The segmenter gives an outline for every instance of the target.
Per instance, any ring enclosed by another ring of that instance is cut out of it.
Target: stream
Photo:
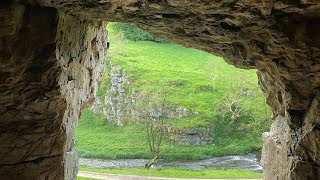
[[[160,159],[153,168],[155,169],[159,168],[166,169],[175,168],[175,169],[179,168],[191,170],[202,170],[225,169],[238,169],[247,170],[255,172],[262,172],[262,167],[258,163],[256,155],[252,153],[243,156],[235,155],[216,157],[211,158],[203,160],[164,160]],[[108,160],[100,159],[80,158],[79,161],[80,165],[92,168],[102,168],[117,169],[140,168],[144,168],[144,165],[150,160],[146,159],[130,159]]]

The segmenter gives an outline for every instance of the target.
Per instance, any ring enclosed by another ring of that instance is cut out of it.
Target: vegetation
[[[149,171],[145,169],[96,169],[92,168],[80,167],[81,172],[82,171],[86,171],[102,173],[117,174],[130,175],[151,176],[160,177],[181,178],[200,178],[215,179],[219,178],[224,179],[229,178],[227,179],[235,178],[239,179],[244,178],[248,179],[261,178],[263,174],[242,170],[195,170],[171,169],[160,169]]]
[[[114,22],[112,25],[113,30],[117,32],[121,32],[127,40],[134,41],[149,41],[160,42],[164,42],[166,41],[162,40],[156,38],[148,32],[144,31],[136,26],[137,25],[126,23],[121,23]]]
[[[77,179],[78,180],[98,180],[93,178],[82,177],[78,176]]]
[[[109,23],[109,30],[110,51],[111,61],[107,58],[108,63],[121,69],[125,69],[130,76],[130,81],[134,82],[130,88],[136,92],[160,92],[164,90],[171,92],[165,99],[170,106],[187,110],[189,115],[179,118],[171,118],[165,121],[167,125],[177,130],[192,127],[212,127],[213,144],[198,146],[181,146],[173,144],[167,139],[162,140],[165,147],[169,147],[160,157],[168,159],[202,159],[210,157],[231,154],[242,154],[262,148],[261,133],[266,131],[270,121],[270,111],[265,104],[263,95],[258,86],[255,70],[241,70],[227,64],[220,58],[199,50],[186,48],[179,45],[168,43],[159,43],[152,41],[139,41],[148,39],[141,39],[142,34],[134,33],[140,38],[130,38],[118,33],[120,24]],[[81,157],[88,157],[112,159],[125,158],[148,158],[152,157],[149,151],[147,136],[144,126],[134,121],[129,121],[125,126],[121,127],[108,123],[103,115],[95,115],[89,110],[85,110],[82,114],[76,133],[76,149]],[[98,95],[103,97],[109,84],[108,67],[99,88]]]
[[[132,114],[132,121],[140,123],[145,126],[145,131],[147,135],[147,140],[150,151],[153,157],[157,157],[160,153],[163,150],[161,146],[164,138],[166,134],[165,131],[165,126],[164,122],[167,115],[168,114],[167,110],[166,98],[167,94],[163,93],[158,93],[144,92],[135,97],[136,99],[134,106],[133,104],[133,109],[136,113]]]
[[[76,149],[81,157],[93,158],[114,159],[148,158],[152,157],[146,140],[147,136],[145,132],[145,127],[139,124],[134,124],[121,127],[106,122],[104,116],[94,114],[89,110],[85,110],[82,114],[79,124],[76,130]],[[248,135],[244,138],[238,137],[231,132],[231,129],[236,129],[237,123],[231,124],[231,128],[225,130],[217,128],[216,133],[221,135],[219,137],[215,137],[214,144],[202,146],[182,146],[171,144],[167,141],[164,142],[164,146],[168,147],[165,153],[161,154],[161,157],[167,159],[203,159],[215,156],[234,154],[244,154],[260,148],[262,142],[258,140],[262,135],[250,136]],[[218,124],[220,126],[224,126],[219,124]]]

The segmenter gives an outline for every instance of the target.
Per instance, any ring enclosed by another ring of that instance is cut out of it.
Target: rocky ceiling
[[[262,163],[264,170],[264,178],[268,180],[305,179],[320,179],[320,91],[320,0],[140,0],[1,0],[0,5],[0,154],[0,176],[9,179],[74,179],[77,171],[77,162],[73,148],[73,134],[81,109],[89,104],[94,96],[104,65],[103,58],[107,52],[107,33],[104,25],[108,21],[132,22],[161,38],[165,38],[188,47],[198,48],[223,57],[229,63],[241,68],[254,68],[258,70],[259,83],[266,96],[267,102],[273,110],[273,123],[270,132],[263,134],[264,145]]]

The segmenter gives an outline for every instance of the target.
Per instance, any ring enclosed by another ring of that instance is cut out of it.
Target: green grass
[[[145,138],[144,132],[142,134],[143,129],[138,125],[127,126],[123,127],[119,127],[112,124],[108,124],[103,116],[98,116],[94,114],[89,110],[85,110],[82,114],[80,122],[76,131],[76,149],[80,156],[83,157],[101,158],[110,159],[133,158],[148,158],[146,142],[140,141]]]
[[[96,180],[98,179],[84,177],[77,176],[77,180]]]
[[[76,130],[76,149],[81,157],[110,159],[135,158],[150,158],[150,156],[147,144],[147,138],[143,126],[136,124],[123,127],[119,127],[112,124],[106,123],[105,117],[96,115],[86,109],[82,114],[80,122]],[[215,156],[231,154],[244,154],[259,149],[261,145],[259,141],[257,141],[255,136],[251,136],[246,138],[237,137],[231,133],[228,139],[225,134],[220,141],[217,137],[215,144],[200,146],[179,146],[165,142],[163,146],[168,149],[162,154],[161,158],[170,159],[203,159]]]
[[[195,170],[171,169],[160,169],[156,170],[136,169],[99,169],[83,167],[79,167],[81,171],[85,171],[101,173],[102,173],[129,175],[149,176],[158,177],[179,178],[205,178],[209,179],[226,178],[230,179],[234,178],[241,179],[243,178],[250,179],[262,178],[262,174],[243,170]]]
[[[238,69],[224,62],[221,58],[199,50],[186,48],[179,45],[168,43],[160,43],[145,41],[129,41],[121,39],[112,28],[112,23],[109,29],[110,52],[113,56],[112,64],[127,71],[130,79],[133,83],[129,88],[139,91],[154,91],[169,90],[168,102],[187,109],[194,114],[182,118],[170,119],[165,122],[176,129],[181,129],[189,127],[212,127],[213,144],[193,147],[187,146],[180,146],[165,142],[166,151],[162,154],[162,158],[169,159],[202,159],[214,156],[233,154],[241,154],[260,149],[262,145],[261,135],[268,128],[271,113],[265,102],[263,94],[259,88],[255,70],[244,70]],[[108,123],[104,116],[97,115],[87,110],[82,113],[76,133],[76,149],[81,157],[113,159],[126,158],[150,158],[147,144],[147,140],[143,126],[133,123],[123,127],[119,127]],[[243,114],[236,122],[231,122],[226,103],[231,100],[240,100]],[[98,91],[98,96],[103,97],[109,84],[107,67]],[[241,95],[241,89],[249,90],[253,95]]]
[[[195,49],[185,48],[179,45],[168,43],[157,43],[149,41],[124,41],[121,46],[123,48],[119,54],[113,57],[112,62],[113,65],[126,70],[134,82],[131,88],[137,90],[153,90],[158,91],[164,89],[169,91],[169,95],[168,100],[195,112],[199,112],[201,114],[195,117],[191,117],[175,122],[183,126],[189,126],[194,127],[197,122],[199,126],[208,126],[214,117],[221,108],[225,106],[225,101],[229,99],[242,99],[242,108],[248,112],[257,119],[266,119],[270,117],[270,110],[266,111],[264,98],[263,94],[259,88],[255,70],[244,70],[238,69],[224,62],[222,58]],[[111,53],[118,51],[117,47],[112,45],[118,42],[112,28],[109,29],[111,48]],[[250,90],[255,94],[252,96],[246,96],[240,95],[240,88]]]

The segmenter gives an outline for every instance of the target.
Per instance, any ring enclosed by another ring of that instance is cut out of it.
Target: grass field
[[[123,170],[119,169],[96,169],[92,168],[80,167],[80,171],[85,171],[103,173],[114,174],[131,175],[148,176],[159,177],[180,178],[199,178],[216,179],[220,178],[225,179],[231,179],[236,178],[240,179],[242,178],[251,179],[262,178],[262,174],[243,170],[204,170],[198,171],[192,170],[194,171],[179,169],[161,169],[157,170],[135,169],[127,169]]]
[[[150,158],[146,137],[143,127],[137,124],[123,127],[119,127],[105,122],[105,118],[101,116],[98,117],[90,111],[86,110],[84,112],[76,132],[76,149],[81,157],[95,158],[112,159]],[[231,137],[221,137],[220,141],[216,140],[216,143],[210,145],[198,146],[180,146],[168,143],[163,144],[168,148],[162,155],[162,158],[169,159],[203,159],[216,156],[231,154],[244,154],[260,148],[261,146],[261,141],[257,140],[259,137],[251,136],[247,135],[247,137],[235,137],[236,135],[229,136]]]
[[[97,180],[93,178],[82,177],[78,176],[77,179],[78,180]]]
[[[125,40],[114,31],[111,24],[109,31],[109,39],[111,46],[112,64],[121,69],[125,69],[129,75],[130,80],[134,82],[130,88],[139,91],[159,91],[164,90],[169,91],[168,102],[187,109],[195,113],[186,117],[166,120],[166,123],[176,129],[182,129],[188,127],[209,127],[213,129],[212,136],[214,140],[212,144],[201,146],[180,146],[172,144],[168,141],[164,143],[166,150],[161,157],[167,159],[202,159],[214,156],[233,154],[241,154],[260,149],[262,145],[261,134],[268,129],[271,112],[265,104],[264,96],[259,88],[255,70],[244,70],[238,69],[224,62],[223,59],[199,50],[186,48],[172,43],[160,43],[148,41],[133,41]],[[105,116],[94,114],[89,110],[85,110],[82,114],[76,133],[76,149],[81,157],[114,159],[125,158],[150,158],[146,136],[143,125],[131,123],[124,127],[120,127],[108,123]],[[242,114],[235,122],[231,122],[227,104],[233,100],[238,101]],[[109,84],[108,67],[98,90],[98,96],[103,97]]]

